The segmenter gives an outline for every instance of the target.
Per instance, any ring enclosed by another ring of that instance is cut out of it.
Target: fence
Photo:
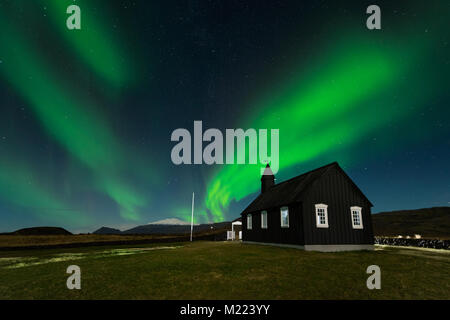
[[[408,246],[428,248],[441,249],[450,250],[450,240],[430,239],[398,238],[379,237],[375,237],[375,244],[385,245],[400,246]]]

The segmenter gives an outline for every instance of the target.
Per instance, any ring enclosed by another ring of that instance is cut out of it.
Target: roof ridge
[[[292,178],[275,185],[270,188],[267,192],[261,193],[252,201],[242,213],[248,213],[288,204],[300,201],[302,201],[307,190],[313,188],[316,181],[322,179],[332,171],[338,171],[342,175],[342,179],[347,179],[350,183],[350,187],[363,196],[371,206],[373,206],[367,198],[353,181],[339,165],[336,161],[312,170],[311,170]]]
[[[328,164],[312,170],[306,172],[294,177],[276,184],[271,188],[271,189],[278,186],[296,179],[301,177],[319,170],[323,169],[327,167],[331,167],[333,165],[339,165],[337,161],[335,161],[333,162]]]

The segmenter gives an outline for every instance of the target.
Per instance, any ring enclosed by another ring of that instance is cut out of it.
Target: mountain
[[[435,207],[431,208],[428,208],[412,210],[406,210],[387,212],[383,212],[372,215],[373,226],[374,230],[374,235],[379,236],[385,236],[410,235],[419,234],[423,237],[440,238],[450,238],[450,207]]]
[[[93,234],[128,234],[126,235],[135,234],[156,234],[161,235],[184,234],[189,234],[191,226],[180,220],[176,219],[167,219],[158,221],[148,224],[139,226],[123,231],[116,229],[105,227],[103,227],[93,232]],[[218,222],[220,223],[207,224],[193,225],[193,233],[200,233],[212,231],[216,231],[220,230],[224,231],[228,229],[231,230],[231,222]],[[181,222],[184,224],[167,224],[170,223],[177,223]]]
[[[73,234],[63,228],[57,227],[34,227],[30,228],[26,228],[15,231],[10,234],[17,235],[71,235]]]
[[[189,225],[190,227],[190,222],[183,221],[179,219],[175,218],[168,218],[170,219],[166,219],[154,222],[148,223],[148,225]]]
[[[95,234],[103,234],[107,235],[108,234],[121,234],[122,232],[120,230],[112,228],[104,227],[102,227],[92,233]]]
[[[190,233],[190,225],[179,225],[157,224],[148,224],[146,225],[138,226],[134,228],[127,230],[123,231],[122,234],[179,234]],[[219,223],[209,224],[194,225],[193,230],[194,233],[199,232],[209,231],[230,228],[231,230],[231,222],[223,222]]]
[[[181,234],[190,232],[190,225],[177,225],[155,224],[148,224],[144,225],[138,226],[122,232],[124,234]]]

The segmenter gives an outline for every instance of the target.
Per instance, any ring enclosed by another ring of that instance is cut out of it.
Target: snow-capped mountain
[[[190,222],[183,221],[177,218],[167,218],[169,219],[165,219],[149,223],[147,224],[152,225],[190,225]],[[195,223],[194,225],[196,225]]]

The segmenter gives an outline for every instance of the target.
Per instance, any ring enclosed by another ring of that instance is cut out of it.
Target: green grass
[[[429,250],[385,248],[370,252],[319,253],[286,248],[219,242],[196,242],[192,243],[161,244],[134,246],[135,250],[122,246],[120,251],[110,247],[96,247],[73,249],[50,249],[35,251],[10,251],[0,252],[0,299],[450,299],[450,253]],[[81,267],[82,290],[67,290],[66,285],[66,268],[73,263]],[[366,286],[366,267],[373,264],[381,266],[381,290],[368,290]],[[174,248],[159,248],[170,246]]]
[[[126,241],[159,239],[164,238],[171,238],[185,236],[187,236],[182,234],[180,235],[100,235],[90,234],[88,235],[85,234],[81,235],[24,235],[0,235],[0,248],[5,247],[26,247],[33,246],[64,245],[76,243],[81,245],[84,244],[88,244],[94,242],[99,242],[106,243],[116,241],[126,242]]]

